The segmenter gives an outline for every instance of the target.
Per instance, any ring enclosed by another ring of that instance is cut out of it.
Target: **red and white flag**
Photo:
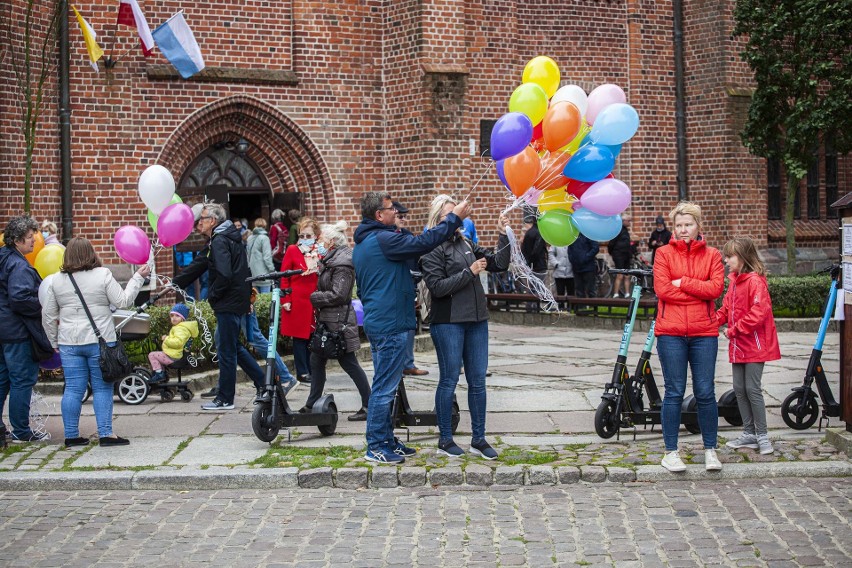
[[[136,28],[141,41],[141,46],[143,53],[146,57],[151,55],[154,45],[154,40],[147,22],[137,0],[120,0],[120,4],[117,23]]]

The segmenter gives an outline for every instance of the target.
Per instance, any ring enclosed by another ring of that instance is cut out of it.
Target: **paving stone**
[[[555,484],[557,480],[556,471],[552,466],[540,465],[536,465],[528,467],[528,479],[530,485],[551,485]]]
[[[577,483],[580,479],[580,469],[573,466],[561,466],[556,468],[558,482],[561,484]]]
[[[308,488],[333,487],[333,476],[331,467],[322,467],[299,471],[298,478],[299,486],[303,488]]]
[[[462,485],[464,481],[463,473],[460,466],[449,466],[445,467],[432,469],[429,473],[429,480],[430,484],[438,486],[453,486]]]
[[[492,485],[494,481],[494,470],[490,467],[484,465],[470,464],[465,467],[465,480],[466,484],[470,485],[483,487]]]
[[[393,488],[397,487],[399,483],[397,473],[397,466],[376,466],[371,469],[370,478],[370,487],[377,488]]]
[[[607,474],[605,468],[601,466],[583,466],[580,468],[581,472],[581,480],[594,483],[598,483],[606,481]]]
[[[498,466],[494,472],[494,484],[499,485],[524,485],[525,469],[523,466],[516,465],[512,466]]]
[[[423,487],[426,483],[426,469],[423,467],[401,467],[398,475],[399,479],[399,485],[403,487]]]
[[[636,473],[632,469],[617,467],[607,467],[606,470],[607,480],[611,482],[624,483],[628,483],[636,481]]]
[[[334,486],[341,489],[355,489],[366,488],[368,484],[368,476],[369,472],[367,468],[339,468],[334,471]]]

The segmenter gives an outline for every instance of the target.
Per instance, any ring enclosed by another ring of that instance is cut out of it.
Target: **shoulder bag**
[[[92,327],[95,335],[98,339],[100,356],[99,357],[99,364],[102,374],[103,380],[108,383],[114,383],[119,381],[132,372],[133,366],[129,360],[126,353],[122,342],[116,338],[115,346],[109,346],[103,338],[95,323],[87,305],[78,286],[75,281],[72,274],[68,274],[70,279],[80,300]]]
[[[343,332],[348,325],[348,318],[352,305],[350,300],[347,305],[346,313],[340,330],[332,332],[324,322],[320,322],[317,317],[317,325],[315,330],[311,335],[308,346],[309,350],[326,360],[339,358],[346,353],[346,344]]]

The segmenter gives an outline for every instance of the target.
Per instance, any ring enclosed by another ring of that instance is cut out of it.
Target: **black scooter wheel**
[[[684,400],[682,404],[682,413],[697,413],[697,401],[693,395],[689,395]],[[692,434],[700,434],[700,427],[696,419],[694,422],[690,421],[684,421],[683,424],[686,430]]]
[[[816,399],[811,391],[805,392],[798,391],[791,394],[782,402],[781,410],[783,421],[791,428],[797,430],[804,430],[812,427],[818,418],[819,412],[819,406]]]
[[[460,422],[460,409],[458,403],[455,401],[453,402],[451,419],[452,433],[455,434],[457,430],[458,426]]]
[[[613,437],[617,433],[619,425],[619,418],[616,414],[615,402],[611,400],[602,400],[596,411],[595,418],[595,430],[600,437],[606,439]]]
[[[731,389],[722,394],[718,401],[718,406],[720,409],[720,416],[722,413],[722,409],[726,409],[723,417],[728,424],[739,427],[743,425],[743,421],[739,411],[735,390]]]
[[[328,402],[326,406],[322,410],[322,414],[331,414],[332,416],[331,423],[326,425],[319,425],[318,430],[322,436],[330,436],[335,433],[338,419],[337,409],[335,404],[332,402]]]
[[[270,404],[266,403],[255,405],[252,415],[252,428],[257,438],[264,442],[271,443],[277,436],[280,429],[280,424],[269,425],[272,409]]]

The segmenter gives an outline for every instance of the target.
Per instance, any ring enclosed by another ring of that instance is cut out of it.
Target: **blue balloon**
[[[622,144],[631,138],[639,128],[639,115],[633,107],[624,103],[615,103],[604,108],[597,117],[590,133],[590,138],[593,143],[605,145],[617,145]]]
[[[609,147],[603,145],[589,144],[580,149],[574,154],[566,165],[563,171],[563,176],[576,180],[586,182],[594,182],[604,178],[614,169],[615,159]]]
[[[618,235],[622,228],[622,221],[620,215],[605,216],[599,215],[586,208],[582,208],[574,211],[571,219],[580,232],[590,239],[595,241],[602,242],[610,241]]]
[[[622,149],[622,145],[620,144],[618,145],[611,145],[607,146],[611,151],[613,154],[613,158],[617,158],[620,153]]]
[[[502,116],[495,124],[491,133],[491,143],[490,150],[492,158],[497,161],[516,155],[525,149],[531,141],[533,133],[533,126],[529,118],[524,114],[517,112],[511,112]]]
[[[497,174],[500,180],[507,189],[509,189],[509,185],[506,179],[504,169],[504,160],[498,160],[496,163],[496,168]]]

